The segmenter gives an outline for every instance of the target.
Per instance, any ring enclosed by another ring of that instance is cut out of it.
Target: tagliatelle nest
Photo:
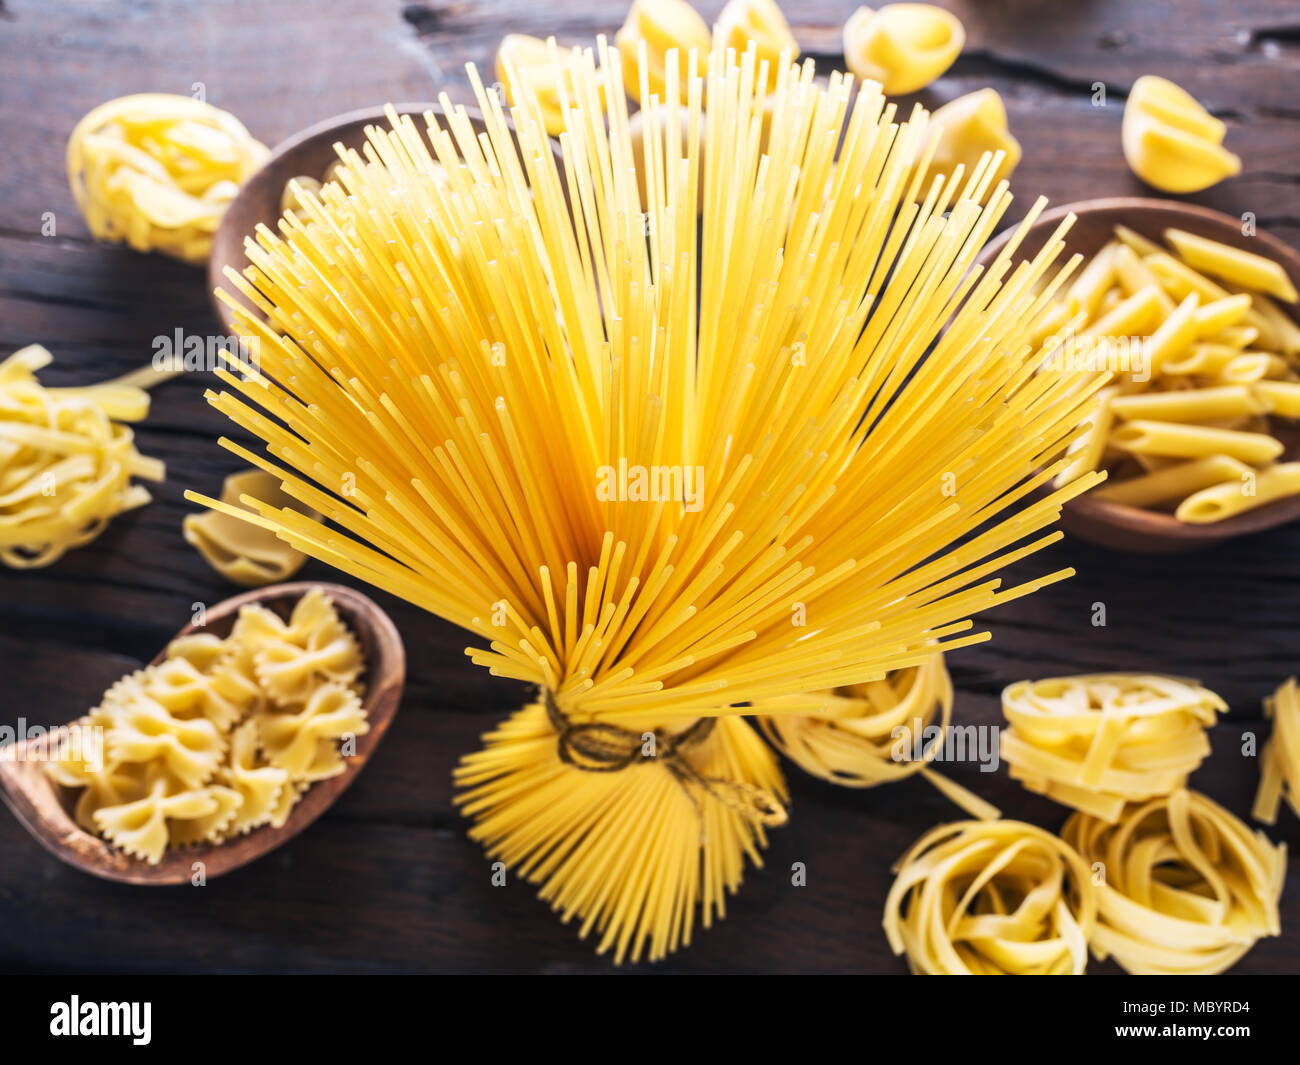
[[[475,836],[543,885],[543,894],[621,958],[656,957],[687,941],[697,910],[714,915],[781,810],[781,779],[751,730],[719,722],[761,699],[858,683],[982,639],[968,617],[1068,573],[1003,589],[995,573],[1056,539],[1044,530],[1091,477],[1039,498],[1098,383],[1092,375],[1034,374],[1040,355],[1026,339],[1063,278],[1051,268],[1062,241],[1012,270],[1016,239],[984,275],[970,268],[1011,199],[987,158],[975,172],[920,182],[926,115],[919,107],[902,123],[875,86],[835,73],[819,87],[811,64],[757,63],[756,52],[666,55],[666,99],[645,101],[641,160],[630,138],[619,54],[601,42],[597,52],[553,53],[563,122],[558,163],[544,129],[550,113],[507,64],[513,123],[470,68],[486,131],[459,108],[370,130],[363,151],[343,151],[333,180],[248,244],[249,268],[228,278],[266,317],[233,308],[240,333],[260,339],[259,375],[227,374],[212,403],[266,444],[265,452],[225,445],[282,480],[287,494],[325,519],[262,503],[255,515],[195,495],[208,505],[273,530],[292,545],[474,632],[473,662],[541,688],[540,703],[495,732],[458,773]],[[698,507],[680,498],[601,498],[600,470],[700,471]]]

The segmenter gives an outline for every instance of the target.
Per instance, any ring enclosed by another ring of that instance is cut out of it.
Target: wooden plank
[[[147,362],[156,335],[215,331],[201,272],[161,258],[90,243],[65,185],[63,143],[79,116],[104,99],[130,91],[189,92],[195,81],[269,143],[330,114],[387,100],[468,95],[460,66],[471,59],[487,69],[505,28],[583,43],[621,23],[625,0],[392,3],[345,0],[305,8],[288,0],[226,0],[198,3],[6,0],[0,24],[0,133],[11,160],[0,173],[0,354],[37,339],[54,351],[53,384],[105,378]],[[491,678],[465,661],[466,634],[380,594],[404,635],[412,667],[405,705],[372,763],[333,811],[281,853],[206,887],[149,892],[88,880],[41,852],[9,817],[0,817],[0,913],[22,913],[0,940],[0,966],[84,970],[269,969],[608,971],[520,882],[498,889],[451,803],[452,764],[527,696],[522,686]],[[1124,165],[1118,143],[1124,92],[1138,73],[1163,73],[1200,95],[1229,123],[1228,144],[1246,159],[1247,174],[1190,199],[1236,214],[1253,211],[1262,227],[1300,244],[1298,20],[1290,4],[1254,0],[1229,7],[1201,0],[1136,5],[1113,0],[1071,6],[1028,0],[1002,5],[951,2],[968,26],[969,49],[947,75],[918,97],[930,107],[987,84],[1002,92],[1027,157],[1014,179],[1015,216],[1040,192],[1056,201],[1145,191]],[[991,642],[951,656],[962,722],[996,723],[1000,688],[1020,678],[1126,667],[1196,675],[1227,697],[1233,712],[1212,734],[1214,753],[1193,783],[1245,813],[1258,769],[1241,751],[1242,730],[1260,730],[1259,699],[1297,666],[1296,633],[1300,625],[1300,529],[1292,527],[1184,559],[1123,557],[1067,541],[1013,571],[1014,580],[1073,565],[1078,576],[990,614]],[[84,711],[112,679],[148,660],[199,602],[214,603],[232,592],[179,537],[186,486],[212,492],[239,463],[212,442],[231,427],[202,401],[211,377],[193,374],[163,387],[138,435],[141,451],[167,461],[170,475],[151,506],[119,519],[101,539],[46,571],[0,571],[0,721],[60,722]],[[723,923],[660,968],[666,971],[904,971],[878,928],[891,862],[918,834],[956,811],[920,780],[863,793],[834,789],[792,770],[793,822],[774,834],[766,869],[751,873]],[[839,65],[839,27],[856,2],[787,4],[800,43],[822,68]],[[1283,908],[1284,938],[1258,944],[1237,970],[1300,972],[1300,863],[1293,857]],[[1056,828],[1066,811],[967,764],[952,774],[1019,817]],[[1272,835],[1300,855],[1300,824],[1286,812]],[[789,884],[794,861],[807,863],[808,888]],[[305,579],[339,579],[324,565],[308,564]],[[39,235],[43,212],[56,212],[56,236]],[[1092,107],[1093,82],[1106,82],[1107,106]],[[1107,626],[1093,626],[1094,603],[1106,604]],[[721,2],[698,5],[711,18]]]

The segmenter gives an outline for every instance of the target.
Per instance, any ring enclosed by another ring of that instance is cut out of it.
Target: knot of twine
[[[654,742],[647,753],[644,734],[604,722],[574,723],[559,707],[551,690],[542,688],[541,696],[548,718],[557,735],[557,750],[561,761],[578,769],[590,772],[619,772],[640,761],[656,761],[670,772],[690,800],[701,823],[701,838],[704,834],[703,811],[695,788],[701,789],[756,826],[775,826],[785,823],[788,816],[784,807],[771,792],[749,783],[701,774],[684,755],[684,750],[700,743],[712,733],[716,718],[701,718],[679,733],[667,733],[658,729],[649,730]]]

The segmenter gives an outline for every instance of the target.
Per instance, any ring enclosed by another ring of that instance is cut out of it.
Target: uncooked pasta
[[[472,631],[471,661],[542,690],[457,771],[465,808],[489,854],[524,869],[550,902],[619,957],[653,959],[686,942],[698,914],[716,915],[782,810],[780,775],[758,735],[732,718],[754,700],[855,684],[983,640],[969,616],[1069,575],[1065,570],[1004,587],[997,571],[1058,539],[1047,527],[1094,476],[1037,494],[1053,478],[1099,379],[1091,374],[1041,376],[1029,332],[1073,266],[1055,267],[1062,239],[1012,269],[1016,242],[1042,209],[1034,204],[1011,246],[986,272],[970,269],[1011,199],[984,159],[973,173],[922,183],[913,166],[928,116],[918,107],[903,122],[876,87],[835,72],[820,86],[811,63],[770,69],[770,97],[759,83],[758,52],[667,55],[666,99],[644,109],[649,151],[637,174],[617,49],[561,53],[555,83],[572,88],[557,160],[546,137],[544,104],[519,89],[510,115],[469,69],[486,130],[480,137],[463,108],[371,129],[362,151],[343,150],[334,178],[276,233],[263,227],[248,244],[249,269],[226,277],[262,314],[231,308],[241,331],[260,339],[258,375],[217,372],[227,386],[210,400],[267,447],[224,446],[280,479],[288,495],[326,519],[261,502],[255,515],[191,493],[190,498],[272,530],[303,551]]]
[[[101,731],[103,744],[84,745],[76,759],[53,760],[45,767],[53,781],[78,791],[74,809],[77,823],[135,858],[157,865],[169,847],[219,843],[265,825],[282,827],[300,796],[311,784],[337,775],[347,768],[339,746],[369,729],[360,695],[364,664],[358,644],[324,593],[314,589],[301,598],[286,621],[260,605],[243,606],[228,638],[198,632],[175,640],[163,661],[120,679],[78,726]],[[293,671],[294,684],[284,684],[285,670]]]
[[[927,975],[1081,975],[1086,969],[1089,937],[1095,932],[1098,902],[1089,869],[1073,847],[1041,829],[1019,821],[963,821],[938,827],[921,837],[896,864],[897,877],[885,902],[884,926],[892,951],[905,955],[913,973]]]
[[[161,380],[163,375],[135,375],[90,386],[49,388],[41,384],[36,373],[54,361],[50,353],[40,345],[29,345],[0,362],[0,561],[13,568],[33,568],[54,564],[68,550],[84,545],[98,536],[115,516],[150,502],[149,491],[132,478],[161,482],[165,472],[164,463],[138,453],[128,423],[142,420],[149,411],[149,396],[139,382]]]
[[[1218,695],[1189,680],[1148,674],[1111,673],[1018,682],[1006,688],[1001,699],[1008,724],[1001,737],[1001,755],[1011,775],[1028,789],[1112,823],[1119,818],[1127,802],[1165,796],[1180,787],[1211,751],[1206,731],[1227,708]]]
[[[1295,291],[1281,266],[1272,260],[1176,229],[1164,231],[1169,250],[1124,227],[1116,227],[1115,238],[1096,254],[1045,320],[1053,353],[1044,365],[1051,372],[1085,365],[1112,371],[1115,378],[1099,395],[1065,477],[1105,467],[1111,476],[1094,494],[1115,504],[1171,512],[1180,521],[1197,524],[1213,523],[1300,493],[1300,462],[1286,461],[1279,425],[1300,419],[1300,328],[1269,296],[1294,301]]]
[[[1122,150],[1132,171],[1146,183],[1166,192],[1182,194],[1199,191],[1241,172],[1241,159],[1222,146],[1227,127],[1221,120],[1214,117],[1192,96],[1172,81],[1146,74],[1135,81],[1127,96],[1122,123]]]
[[[1294,813],[1300,816],[1300,687],[1292,676],[1264,703],[1265,714],[1272,720],[1273,731],[1259,754],[1261,778],[1251,813],[1254,818],[1270,825],[1276,823],[1279,808],[1284,798]]]
[[[1090,867],[1097,897],[1098,919],[1088,938],[1093,953],[1101,960],[1111,957],[1131,974],[1146,975],[1221,973],[1235,963],[1262,937],[1280,935],[1278,907],[1286,871],[1286,847],[1273,845],[1262,832],[1251,832],[1238,818],[1203,795],[1182,788],[1168,796],[1130,807],[1115,825],[1079,812],[1070,817],[1061,834]]]
[[[882,678],[830,691],[757,700],[751,705],[765,736],[779,750],[806,771],[825,780],[848,787],[868,788],[920,774],[971,815],[985,820],[998,817],[998,809],[932,768],[955,746],[949,740],[953,703],[953,686],[941,653],[918,665],[895,671]],[[967,750],[964,732],[960,739],[965,757],[973,761],[975,752]]]
[[[861,6],[848,18],[843,31],[843,44],[846,63],[855,76],[880,82],[887,94],[904,94],[919,91],[941,76],[956,60],[965,43],[965,28],[954,14],[933,4],[909,3],[889,3],[877,9]]]
[[[686,0],[634,0],[625,22],[614,37],[620,54],[626,92],[636,102],[648,101],[651,93],[665,99],[666,59],[668,51],[678,51],[679,73],[681,57],[693,48],[703,55],[710,51],[710,28]]]
[[[932,126],[937,141],[929,165],[929,174],[950,174],[960,165],[968,172],[972,171],[986,152],[995,154],[1000,160],[995,173],[998,181],[1009,178],[1020,162],[1022,151],[1020,144],[1009,130],[1005,105],[995,89],[986,88],[957,98],[937,109],[932,116]]]
[[[184,537],[213,569],[232,582],[245,587],[256,587],[287,580],[301,568],[307,556],[279,538],[271,531],[215,511],[205,511],[185,517],[182,527]],[[283,493],[274,477],[260,470],[246,470],[226,477],[220,497],[223,503],[242,507],[245,496],[285,506],[295,506],[294,501]],[[315,512],[307,511],[312,517],[320,518]]]
[[[226,208],[244,182],[261,166],[270,153],[234,116],[203,101],[181,96],[150,93],[121,97],[96,107],[78,123],[67,143],[67,168],[73,194],[90,230],[97,239],[127,244],[138,251],[156,250],[190,263],[202,263],[210,253],[212,239]]]

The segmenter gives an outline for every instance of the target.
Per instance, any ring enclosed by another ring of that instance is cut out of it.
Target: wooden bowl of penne
[[[1196,205],[1144,198],[1108,198],[1069,204],[1046,213],[1028,230],[1015,259],[1033,257],[1068,213],[1078,216],[1066,239],[1067,252],[1085,259],[1055,293],[1034,332],[1044,355],[1041,372],[1106,370],[1110,376],[1053,484],[1062,484],[1093,469],[1106,469],[1108,481],[1064,505],[1062,527],[1073,536],[1113,549],[1149,553],[1172,553],[1199,549],[1300,519],[1300,327],[1297,323],[1300,253],[1254,228],[1252,218],[1236,218]],[[979,254],[982,266],[992,262],[1012,233],[1008,229]]]

